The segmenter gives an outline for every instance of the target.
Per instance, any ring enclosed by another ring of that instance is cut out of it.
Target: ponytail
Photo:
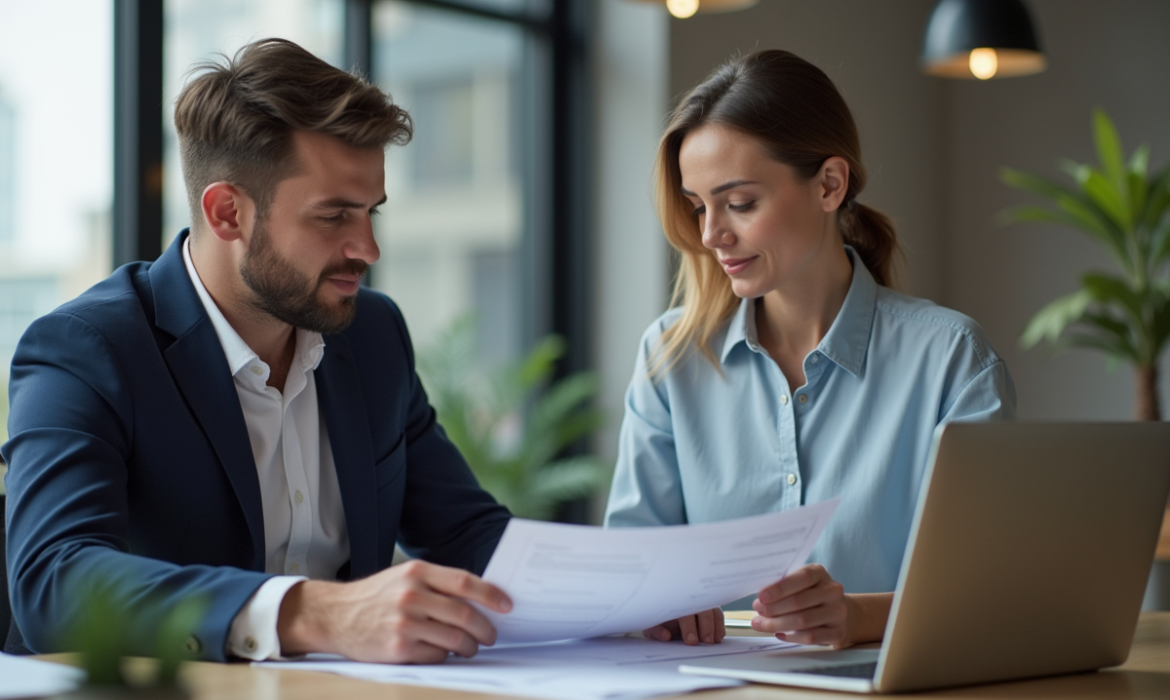
[[[889,287],[896,287],[898,278],[895,262],[901,251],[897,242],[894,224],[888,216],[855,200],[851,200],[849,205],[841,207],[838,220],[841,233],[845,243],[853,247],[878,284]]]

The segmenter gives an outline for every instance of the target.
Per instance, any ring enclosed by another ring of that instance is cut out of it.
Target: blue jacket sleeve
[[[134,623],[144,630],[152,630],[179,601],[197,595],[207,603],[207,613],[187,644],[196,646],[204,659],[224,660],[226,638],[232,619],[268,575],[229,567],[175,564],[132,554],[129,539],[128,466],[133,443],[133,406],[127,391],[126,371],[107,339],[85,320],[69,313],[53,313],[36,321],[22,338],[13,359],[10,390],[9,440],[1,450],[7,465],[7,559],[13,614],[30,650],[40,653],[65,650],[67,628],[79,612],[79,591],[98,580],[117,581],[135,611]],[[138,634],[139,646],[133,653],[151,653],[153,640]]]

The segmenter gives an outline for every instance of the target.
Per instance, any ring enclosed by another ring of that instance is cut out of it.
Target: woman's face
[[[817,275],[840,254],[842,242],[836,226],[836,211],[845,194],[849,169],[843,158],[830,157],[812,179],[802,180],[792,168],[769,157],[758,140],[741,132],[711,123],[687,134],[681,145],[679,157],[683,194],[693,203],[704,246],[709,249],[730,277],[734,293],[741,298],[753,298],[818,280]]]

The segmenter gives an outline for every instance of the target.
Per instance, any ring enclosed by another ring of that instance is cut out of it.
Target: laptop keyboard
[[[877,661],[862,663],[808,668],[797,671],[795,673],[819,675],[838,677],[857,678],[865,678],[872,679],[876,672]]]

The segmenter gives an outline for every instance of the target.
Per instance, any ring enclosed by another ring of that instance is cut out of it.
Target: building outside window
[[[372,271],[373,285],[395,299],[402,309],[417,347],[426,350],[458,319],[469,314],[476,320],[477,359],[487,366],[514,359],[521,351],[523,327],[521,296],[526,223],[525,179],[520,171],[523,126],[531,122],[523,103],[527,75],[521,63],[529,41],[523,28],[511,23],[391,0],[375,3],[373,15],[373,79],[412,115],[416,132],[409,147],[388,151],[386,184],[388,200],[375,226],[382,257]]]
[[[52,3],[0,0],[0,145],[0,368],[0,442],[7,440],[7,372],[18,340],[32,321],[109,275],[111,259],[110,214],[112,202],[113,104],[113,0],[64,0]]]

